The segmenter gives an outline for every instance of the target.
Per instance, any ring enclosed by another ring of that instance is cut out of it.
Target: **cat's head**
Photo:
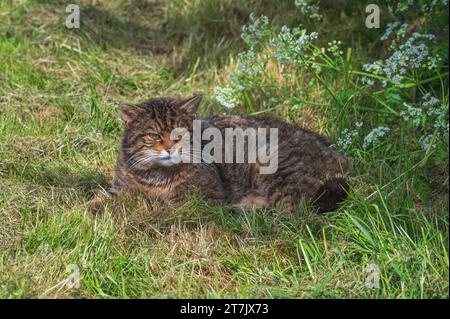
[[[164,98],[155,98],[138,105],[134,105],[126,104],[121,107],[122,117],[125,124],[125,129],[122,146],[127,164],[130,169],[147,169],[153,166],[162,166],[169,167],[177,164],[181,162],[181,146],[180,139],[174,138],[171,134],[174,129],[184,128],[190,133],[192,133],[192,127],[201,98],[199,95],[188,99]]]

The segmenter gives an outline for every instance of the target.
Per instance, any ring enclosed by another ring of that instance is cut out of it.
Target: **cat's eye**
[[[160,142],[162,140],[160,136],[158,134],[152,133],[148,133],[146,137],[146,140],[149,140],[153,142]]]

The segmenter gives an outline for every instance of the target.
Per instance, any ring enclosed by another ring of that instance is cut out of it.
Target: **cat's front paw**
[[[86,209],[94,214],[99,214],[103,212],[107,203],[112,197],[112,195],[108,192],[99,192],[95,197],[88,201],[83,204]]]
[[[256,192],[251,192],[246,195],[238,202],[236,206],[239,208],[247,209],[256,208],[265,208],[270,206],[268,198]]]

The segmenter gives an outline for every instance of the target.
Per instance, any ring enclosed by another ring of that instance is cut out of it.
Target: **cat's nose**
[[[172,148],[166,148],[165,151],[169,154],[171,154],[172,150],[173,152]]]

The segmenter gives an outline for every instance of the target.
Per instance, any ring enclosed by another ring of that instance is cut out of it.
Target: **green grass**
[[[122,127],[117,111],[118,103],[137,102],[153,96],[204,94],[202,113],[211,114],[224,111],[213,99],[214,86],[222,84],[235,62],[233,57],[244,47],[239,35],[251,12],[268,15],[277,25],[299,22],[291,1],[245,1],[136,1],[81,1],[81,30],[67,30],[64,25],[66,1],[25,0],[0,2],[0,205],[0,297],[7,298],[178,298],[262,297],[270,298],[448,298],[449,279],[448,234],[448,141],[425,153],[412,149],[418,138],[407,129],[388,139],[375,151],[356,150],[352,153],[353,189],[343,207],[335,213],[318,216],[303,206],[293,215],[249,211],[233,214],[228,208],[212,207],[196,197],[178,208],[149,202],[139,194],[124,194],[109,202],[94,214],[84,204],[111,181]],[[320,109],[302,107],[293,114],[280,112],[281,116],[336,138],[339,128],[351,127],[351,116],[358,113],[369,123],[377,123],[381,108],[368,103],[365,110],[358,109],[361,101],[350,100],[353,92],[341,82],[324,78],[344,107]],[[301,21],[310,30],[319,29],[324,42],[340,38],[351,50],[355,61],[378,55],[373,41],[380,35],[361,27],[365,10],[343,1],[341,13],[336,14],[332,8],[325,12],[325,22]],[[70,264],[78,265],[81,277],[80,288],[64,286]],[[372,273],[365,268],[373,263],[380,269],[380,288],[368,289],[365,282]],[[324,97],[330,92],[314,87],[308,96],[311,101],[331,105]],[[442,89],[442,97],[448,101],[448,89]]]

